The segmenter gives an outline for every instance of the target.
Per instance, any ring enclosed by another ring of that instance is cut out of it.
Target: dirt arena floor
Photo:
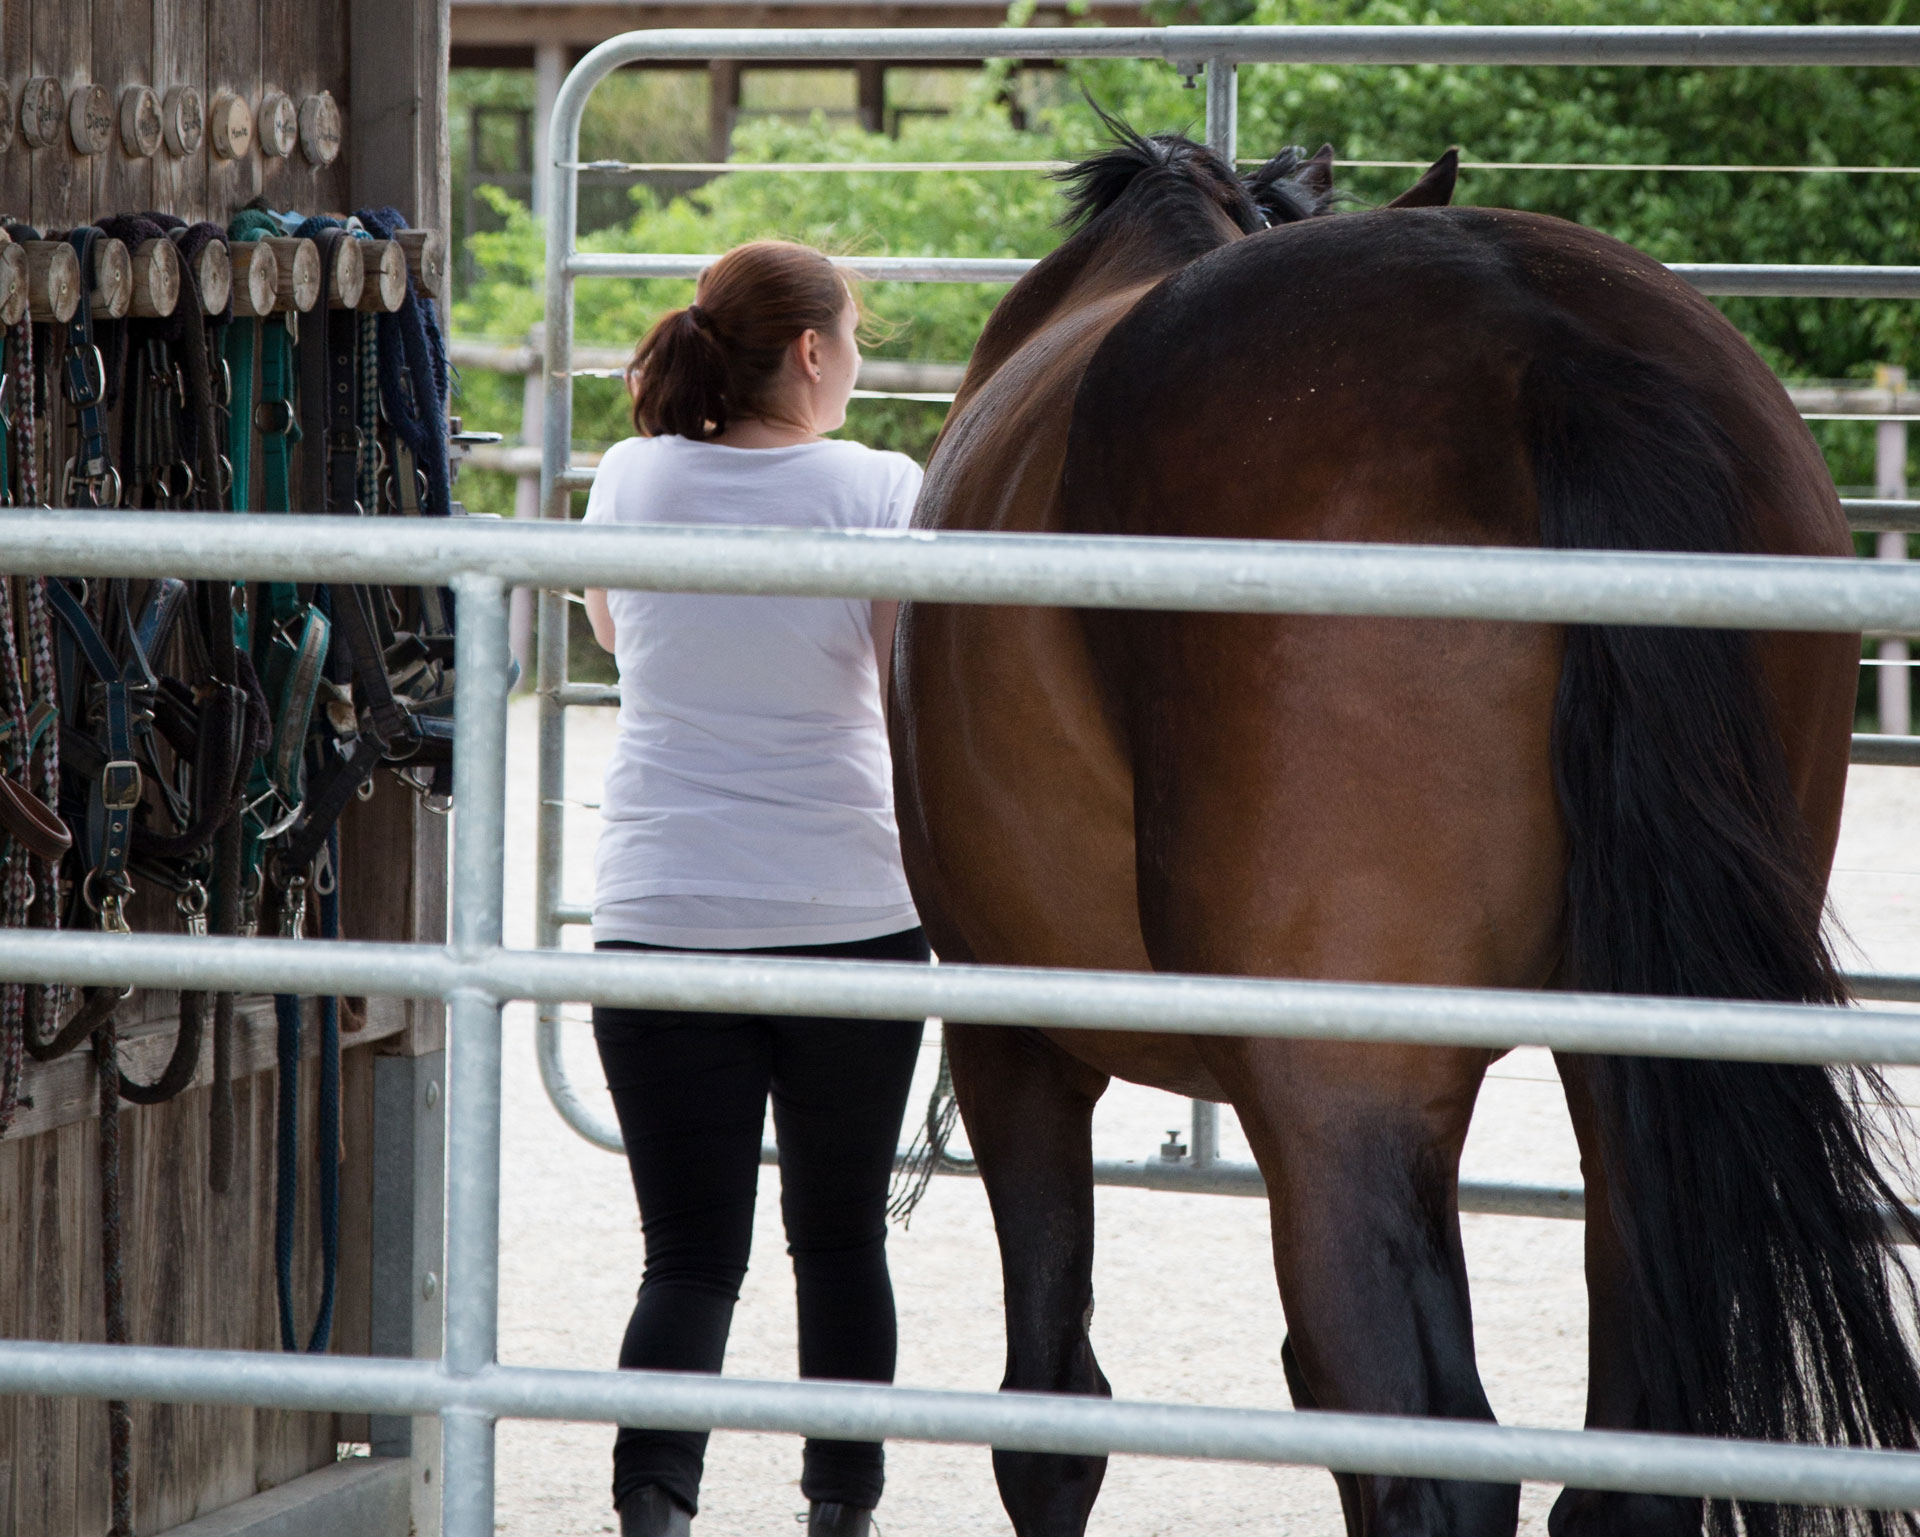
[[[1278,1357],[1284,1327],[1271,1267],[1263,1201],[1105,1189],[1099,1192],[1095,1343],[1117,1397],[1269,1408],[1289,1406]],[[611,1367],[641,1268],[641,1239],[624,1163],[576,1137],[548,1106],[536,1073],[530,1009],[508,1011],[501,1356],[512,1364]],[[1463,1220],[1482,1374],[1503,1423],[1577,1428],[1583,1407],[1585,1306],[1579,1223],[1471,1215]],[[1003,1352],[998,1261],[986,1201],[976,1181],[940,1179],[890,1249],[900,1308],[901,1384],[991,1391],[999,1382]],[[1114,1458],[1089,1528],[1098,1537],[1191,1537],[1196,1534],[1340,1537],[1343,1529],[1331,1480],[1324,1472],[1141,1458]],[[1920,970],[1919,776],[1898,769],[1855,769],[1833,891],[1837,919],[1851,937],[1848,965],[1861,969]],[[608,1501],[610,1429],[594,1425],[506,1422],[500,1427],[498,1530],[513,1537],[571,1537],[617,1530]],[[1545,1052],[1519,1051],[1496,1065],[1483,1092],[1464,1163],[1470,1176],[1547,1182],[1577,1180],[1577,1159],[1556,1076]],[[1008,1534],[984,1448],[893,1443],[888,1449],[889,1485],[877,1521],[885,1537]],[[696,1531],[704,1537],[771,1537],[804,1520],[797,1439],[732,1433],[713,1437]],[[727,1354],[727,1373],[764,1378],[795,1376],[794,1304],[777,1211],[777,1174],[764,1170],[753,1260]],[[531,943],[534,707],[524,700],[513,711],[508,942]],[[1096,1156],[1151,1159],[1168,1129],[1186,1125],[1185,1101],[1117,1084],[1097,1113]],[[609,711],[572,712],[568,796],[595,803],[614,718]],[[569,806],[569,894],[587,895],[595,814],[588,803]],[[577,1083],[598,1090],[598,1068],[584,1021],[570,1032],[569,1060]],[[1521,1532],[1542,1537],[1555,1488],[1525,1488]],[[1222,1156],[1249,1156],[1230,1111],[1223,1111]],[[913,1106],[923,1105],[938,1053],[930,1033]]]

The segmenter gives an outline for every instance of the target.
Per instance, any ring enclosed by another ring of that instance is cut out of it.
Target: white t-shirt
[[[608,592],[622,696],[614,753],[606,773],[595,867],[594,938],[690,948],[745,948],[836,943],[897,932],[918,923],[900,860],[890,761],[867,600],[612,591]],[[836,439],[752,451],[664,436],[623,440],[604,455],[590,495],[585,522],[892,529],[907,526],[922,474],[907,456]]]

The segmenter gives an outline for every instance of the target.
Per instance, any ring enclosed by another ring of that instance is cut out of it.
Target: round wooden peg
[[[274,311],[279,285],[279,261],[271,243],[265,240],[254,242],[236,242],[230,248],[232,275],[231,296],[236,317],[256,318],[268,315]]]
[[[51,321],[63,324],[72,319],[81,299],[81,274],[77,256],[72,246],[64,241],[32,241],[23,243],[28,265],[28,293],[29,313],[34,321]]]
[[[312,310],[320,295],[322,274],[318,250],[314,240],[271,236],[265,243],[272,247],[278,262],[277,285],[273,310],[292,311],[303,313]]]
[[[214,152],[220,159],[234,160],[244,158],[252,146],[254,131],[252,111],[245,100],[236,93],[222,91],[214,96],[208,115],[208,131]]]
[[[94,285],[88,295],[89,308],[94,317],[116,319],[126,316],[133,302],[134,291],[132,257],[124,242],[110,237],[99,237],[93,243]]]
[[[65,108],[65,93],[58,79],[50,76],[38,76],[28,80],[23,90],[20,105],[20,126],[22,135],[29,147],[37,149],[50,147],[58,141],[62,130]]]
[[[4,81],[0,81],[0,155],[11,149],[16,123],[12,90]]]
[[[209,240],[201,249],[194,263],[202,311],[209,315],[217,315],[226,311],[232,292],[232,267],[227,243],[223,240]],[[269,283],[267,291],[269,304],[273,287]]]
[[[404,250],[397,241],[372,240],[357,243],[363,255],[366,279],[357,308],[363,312],[392,313],[399,309],[406,298],[408,273]]]
[[[299,142],[299,113],[292,99],[283,92],[271,91],[263,97],[256,122],[257,134],[262,154],[271,158],[285,158],[292,154]]]
[[[150,86],[138,83],[125,89],[120,97],[119,126],[123,148],[130,157],[149,158],[156,155],[164,137],[160,99]]]
[[[173,313],[178,303],[181,284],[181,271],[178,253],[172,241],[162,236],[143,241],[133,252],[131,314],[144,318],[165,318]]]
[[[199,91],[189,86],[177,86],[168,90],[163,98],[161,110],[164,140],[171,152],[178,156],[190,156],[198,151],[204,139],[205,127],[205,110]]]
[[[10,242],[0,247],[0,323],[10,327],[25,318],[28,308],[29,280],[27,255],[23,247]]]
[[[430,297],[440,297],[444,291],[446,276],[446,244],[436,232],[424,229],[406,229],[398,232],[397,239],[406,255],[409,272],[420,291]]]
[[[365,243],[348,234],[334,243],[332,270],[328,287],[328,309],[360,309],[366,278],[365,259],[362,253]]]
[[[342,137],[342,122],[339,107],[329,92],[323,91],[304,99],[299,110],[299,138],[303,154],[312,164],[323,167],[331,164],[338,156]]]
[[[68,126],[74,149],[81,156],[103,155],[111,144],[115,125],[115,116],[112,99],[106,87],[95,82],[78,86],[68,100]]]

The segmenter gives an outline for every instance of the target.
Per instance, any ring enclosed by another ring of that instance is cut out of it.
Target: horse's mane
[[[1114,140],[1110,147],[1053,174],[1066,188],[1067,206],[1060,222],[1067,227],[1082,228],[1119,203],[1123,196],[1137,188],[1155,201],[1189,200],[1197,191],[1216,206],[1246,234],[1262,228],[1265,221],[1252,193],[1211,149],[1178,133],[1143,135],[1090,100],[1088,101]]]

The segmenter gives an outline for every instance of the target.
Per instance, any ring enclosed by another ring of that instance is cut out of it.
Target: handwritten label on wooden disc
[[[257,137],[263,154],[271,158],[285,158],[292,154],[299,142],[299,113],[292,99],[283,92],[273,91],[263,98],[256,122]]]
[[[50,147],[58,141],[63,128],[65,93],[58,79],[48,76],[30,78],[22,93],[20,108],[20,126],[22,135],[29,147],[37,149]]]
[[[329,92],[323,91],[304,99],[299,110],[299,137],[303,154],[314,166],[328,166],[337,158],[341,146],[342,122],[339,107]]]
[[[251,109],[243,98],[231,92],[220,92],[214,96],[209,112],[209,137],[215,153],[220,159],[235,160],[244,158],[252,147],[254,127]]]
[[[329,288],[328,308],[333,309],[358,309],[365,287],[366,273],[363,249],[365,243],[349,235],[337,241],[334,246],[332,279]]]
[[[197,90],[187,86],[176,86],[167,91],[162,103],[162,117],[164,140],[171,152],[178,156],[187,156],[197,153],[204,139],[205,117],[203,102]]]
[[[112,99],[106,87],[97,83],[89,83],[76,88],[69,99],[68,108],[69,132],[75,151],[84,156],[93,156],[105,153],[112,141],[115,123]]]
[[[11,326],[20,322],[26,315],[28,304],[28,270],[27,255],[23,247],[9,243],[0,249],[0,323]]]
[[[225,311],[232,293],[232,269],[228,245],[222,240],[209,240],[196,259],[196,272],[202,309],[206,314],[216,315]],[[267,302],[271,302],[271,285],[268,285]]]
[[[160,100],[150,86],[137,84],[126,88],[121,95],[119,113],[119,126],[122,145],[128,155],[137,158],[149,158],[156,154],[164,138]]]

